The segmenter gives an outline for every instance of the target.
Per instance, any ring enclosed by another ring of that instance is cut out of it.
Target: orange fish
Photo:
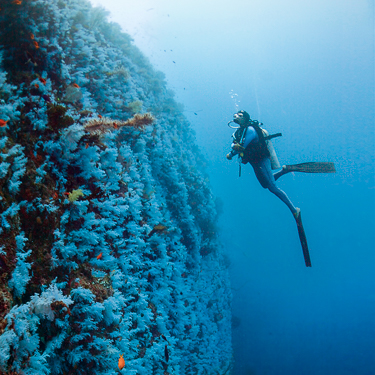
[[[7,123],[9,120],[5,121],[5,120],[0,119],[0,127],[5,127]]]
[[[119,359],[118,364],[119,369],[122,370],[125,366],[125,361],[123,357],[123,354],[121,354]]]
[[[103,117],[99,114],[98,117],[101,118]]]
[[[54,192],[53,197],[53,199],[58,199],[58,195],[57,192]]]
[[[14,4],[19,5],[23,4],[22,3],[22,1],[20,0],[15,0],[11,2]]]
[[[35,36],[33,36],[35,35],[31,33],[30,36],[31,39],[33,40]]]
[[[80,87],[78,84],[74,83],[73,82],[73,86],[77,88],[81,88]]]
[[[38,49],[39,47],[39,45],[37,41],[34,41],[33,43],[36,48]]]
[[[89,147],[89,143],[86,143],[85,149],[87,149]]]
[[[113,125],[115,129],[118,129],[118,126],[114,121]]]
[[[39,80],[42,84],[46,84],[46,80],[45,79],[40,77]]]
[[[153,229],[158,231],[162,231],[167,228],[165,227],[167,226],[161,225],[163,224],[159,224],[155,226],[154,227]]]
[[[39,89],[39,85],[38,84],[34,84],[35,88]]]
[[[102,257],[102,253],[101,253],[96,257],[97,259],[98,260]]]

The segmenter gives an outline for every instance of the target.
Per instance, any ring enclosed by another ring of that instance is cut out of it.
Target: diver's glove
[[[232,160],[233,156],[234,156],[238,153],[233,150],[231,150],[231,152],[226,155],[226,157],[228,160]]]

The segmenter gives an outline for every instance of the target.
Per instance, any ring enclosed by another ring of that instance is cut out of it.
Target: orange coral
[[[89,133],[93,135],[101,135],[112,129],[117,129],[124,126],[128,127],[132,127],[138,130],[144,130],[145,126],[149,125],[156,119],[149,113],[144,114],[137,114],[133,117],[125,121],[113,121],[112,119],[103,117],[98,119],[99,118],[89,120],[84,126],[84,129]]]

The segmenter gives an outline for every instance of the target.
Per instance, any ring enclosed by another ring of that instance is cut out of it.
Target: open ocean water
[[[280,375],[288,374],[317,375],[375,375],[375,262],[374,99],[374,6],[372,1],[271,1],[191,1],[183,3],[148,0],[133,6],[131,2],[108,1],[104,5],[113,12],[111,17],[133,36],[136,43],[156,67],[166,74],[169,85],[177,93],[177,100],[185,105],[185,113],[195,129],[198,143],[206,157],[213,190],[222,202],[221,237],[230,260],[233,294],[233,342],[235,362],[234,375]],[[282,132],[283,136],[273,141],[280,163],[292,164],[310,161],[330,161],[335,163],[337,173],[320,175],[296,173],[283,176],[277,183],[301,210],[311,256],[312,268],[305,268],[294,219],[284,204],[259,185],[250,166],[243,166],[240,178],[236,160],[227,161],[225,155],[230,149],[232,130],[225,125],[239,108],[248,111],[253,119],[261,121],[270,133]],[[126,17],[127,7],[135,13]]]

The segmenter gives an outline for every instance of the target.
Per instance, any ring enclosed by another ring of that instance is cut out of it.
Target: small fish
[[[117,129],[119,128],[117,124],[114,122],[113,125],[114,128]]]
[[[80,88],[80,86],[78,84],[74,83],[73,82],[73,86],[76,88]]]
[[[39,85],[38,84],[34,84],[35,88],[38,89],[39,89]]]
[[[175,63],[175,61],[172,62]]]
[[[46,80],[44,78],[40,77],[39,76],[39,80],[42,84],[46,84]]]
[[[155,226],[154,227],[148,235],[148,238],[152,236],[154,233],[159,232],[163,232],[167,227],[161,224],[159,224]]]
[[[22,3],[22,1],[20,0],[13,0],[12,3],[17,5],[21,5]]]
[[[26,51],[25,54],[28,60],[27,61],[25,64],[25,65],[27,64],[31,64],[35,66],[35,68],[38,64],[34,61],[34,57],[33,56],[30,52]]]
[[[119,369],[122,370],[125,366],[125,361],[123,357],[123,354],[121,354],[119,359],[118,364]]]
[[[97,259],[98,260],[102,257],[102,253],[101,253],[96,257]]]
[[[47,102],[51,102],[51,100],[49,96],[47,95],[42,95],[42,98]]]
[[[98,117],[101,118],[103,117],[99,114]]]
[[[169,355],[167,345],[165,345],[165,346],[164,352],[165,356],[167,363],[169,359]]]
[[[5,120],[0,119],[0,127],[5,127],[7,123],[9,120],[5,121]]]
[[[58,195],[57,192],[54,192],[53,197],[53,199],[58,199]]]
[[[89,143],[86,143],[85,148],[86,150],[89,146]]]
[[[167,228],[165,227],[167,226],[161,225],[163,224],[159,224],[153,227],[155,228],[152,229],[156,230],[161,231]]]
[[[35,41],[33,43],[37,50],[38,48],[39,50],[39,45],[37,41],[33,40]]]
[[[35,37],[34,34],[31,33],[30,36],[30,37],[33,41]]]

